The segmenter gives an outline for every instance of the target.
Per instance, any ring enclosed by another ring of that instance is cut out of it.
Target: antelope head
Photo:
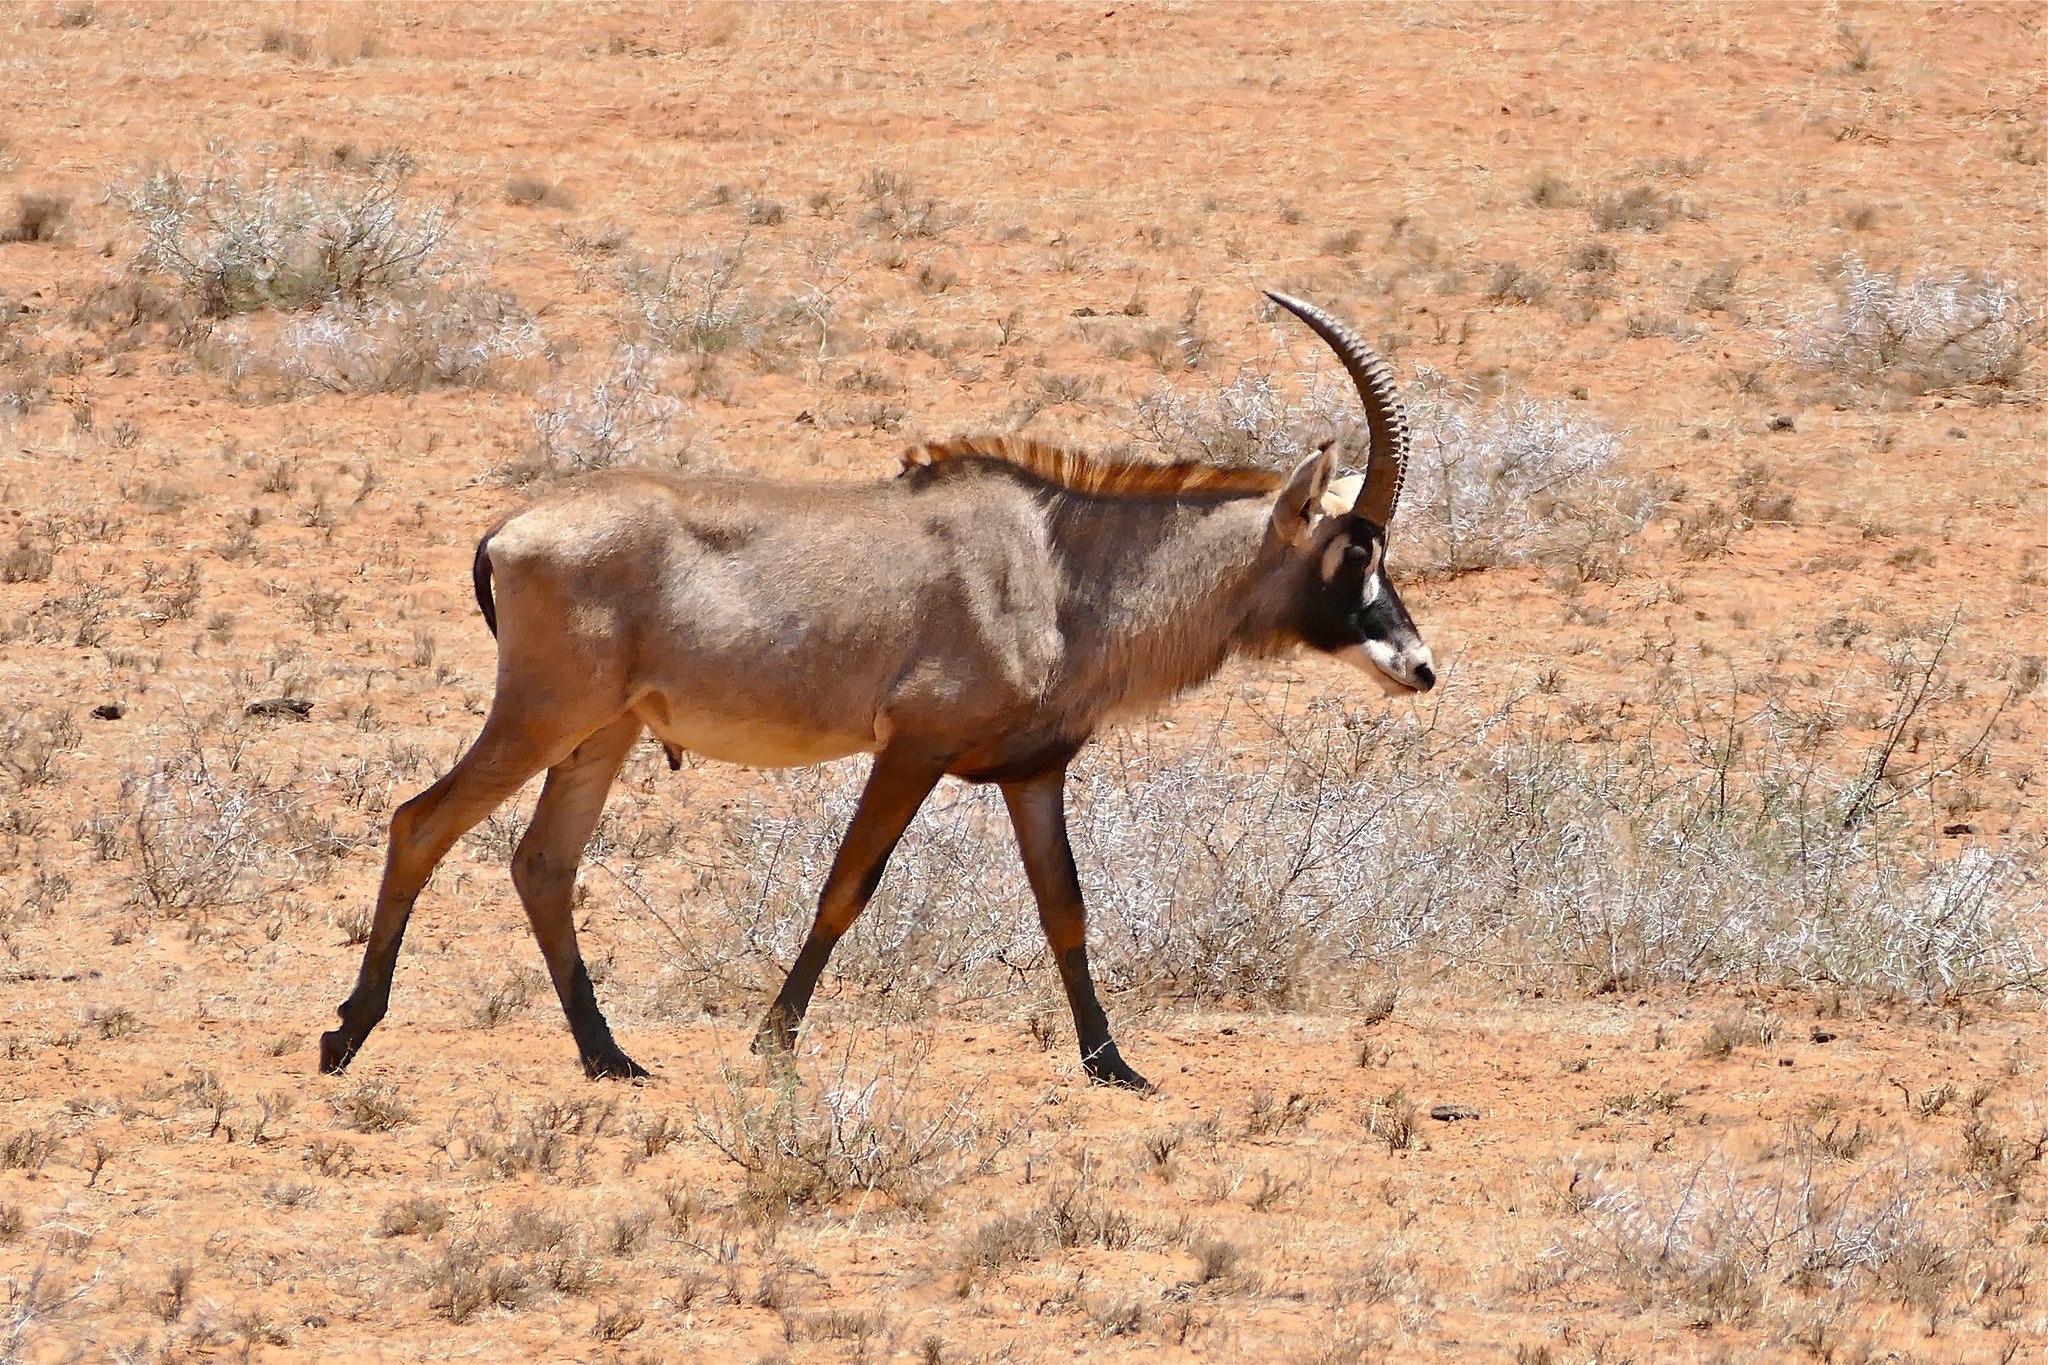
[[[1355,384],[1366,413],[1370,445],[1364,473],[1337,476],[1331,442],[1300,464],[1273,506],[1273,531],[1303,556],[1306,581],[1295,630],[1306,644],[1366,671],[1391,696],[1427,691],[1436,683],[1432,657],[1385,571],[1388,528],[1398,502],[1409,449],[1408,429],[1389,366],[1345,326],[1307,302],[1270,292],[1273,301],[1301,319],[1334,350]]]

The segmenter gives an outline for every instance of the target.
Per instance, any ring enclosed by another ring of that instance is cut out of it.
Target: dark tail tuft
[[[497,633],[497,617],[492,591],[492,568],[488,553],[490,535],[486,534],[478,543],[473,562],[473,581],[476,598],[486,624],[494,637]]]

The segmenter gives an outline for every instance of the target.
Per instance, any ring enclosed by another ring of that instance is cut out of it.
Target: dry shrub
[[[1531,561],[1579,564],[1585,576],[1613,577],[1630,537],[1662,502],[1660,492],[1622,466],[1622,437],[1575,405],[1514,394],[1485,399],[1425,367],[1404,398],[1415,440],[1394,539],[1396,562],[1412,568],[1459,571]],[[1363,452],[1360,405],[1348,382],[1312,366],[1284,385],[1265,369],[1247,365],[1229,384],[1214,390],[1179,390],[1164,384],[1135,404],[1127,429],[1138,444],[1171,458],[1286,467],[1331,434],[1346,434],[1344,449]]]
[[[859,193],[869,201],[859,220],[874,233],[896,241],[936,239],[950,227],[950,213],[935,197],[916,195],[912,182],[900,173],[878,166],[870,169],[859,184]]]
[[[410,1197],[390,1206],[381,1218],[377,1234],[386,1238],[405,1236],[433,1236],[447,1225],[449,1214],[447,1207],[439,1201],[424,1197]]]
[[[319,850],[303,840],[303,818],[291,793],[229,766],[222,767],[195,745],[185,753],[156,760],[149,768],[124,778],[124,796],[133,829],[138,899],[158,914],[187,915],[221,906],[246,903],[274,893],[298,881]]]
[[[1385,1144],[1389,1152],[1403,1151],[1417,1145],[1416,1121],[1419,1115],[1419,1106],[1406,1094],[1405,1089],[1398,1087],[1386,1095],[1367,1104],[1365,1123],[1368,1133]]]
[[[668,350],[714,355],[743,347],[756,339],[766,306],[741,279],[747,253],[744,242],[734,247],[674,255],[662,261],[636,260],[620,273],[620,284],[649,341]]]
[[[445,206],[412,204],[396,176],[344,177],[322,172],[266,169],[251,178],[234,169],[225,153],[197,177],[162,168],[111,191],[143,234],[137,266],[178,280],[208,317],[270,309],[303,310],[334,302],[353,309],[446,274],[456,265],[451,215]]]
[[[542,391],[530,421],[534,437],[527,457],[504,472],[514,483],[646,461],[671,451],[670,434],[675,422],[688,411],[682,402],[658,391],[653,353],[645,346],[622,347],[597,378],[588,385]]]
[[[518,207],[544,207],[567,210],[574,207],[574,199],[556,183],[523,176],[509,179],[504,190],[505,203]]]
[[[1777,1286],[1788,1284],[1807,1292],[1873,1288],[1931,1311],[1954,1279],[1955,1243],[1967,1234],[1943,1205],[1948,1189],[1912,1153],[1901,1151],[1853,1174],[1836,1174],[1810,1160],[1795,1159],[1744,1170],[1716,1151],[1686,1169],[1665,1164],[1634,1177],[1583,1167],[1572,1176],[1579,1222],[1551,1251],[1570,1271],[1614,1280],[1642,1304],[1674,1308],[1695,1325],[1748,1322]]]
[[[462,1138],[465,1159],[487,1165],[505,1179],[529,1172],[547,1178],[555,1177],[572,1158],[581,1159],[574,1140],[598,1138],[614,1125],[617,1113],[617,1100],[595,1097],[537,1105],[522,1112],[514,1119],[492,1106],[488,1118]]]
[[[1528,203],[1536,207],[1549,208],[1567,207],[1577,202],[1577,196],[1568,182],[1554,172],[1544,172],[1531,184],[1526,197]]]
[[[1297,1005],[1368,968],[1530,975],[1580,986],[1828,982],[1917,997],[2006,989],[2043,971],[2037,849],[1944,851],[1920,840],[1910,793],[1941,769],[1935,754],[1916,778],[1792,713],[1762,712],[1739,746],[1718,745],[1714,721],[1671,702],[1639,722],[1701,736],[1698,752],[1674,757],[1645,743],[1575,746],[1505,712],[1473,714],[1467,729],[1387,710],[1318,709],[1278,718],[1290,748],[1245,754],[1155,731],[1111,734],[1083,753],[1069,777],[1069,823],[1088,897],[1097,980],[1170,998]],[[1043,962],[1042,937],[1000,802],[981,790],[948,789],[912,823],[872,904],[834,954],[834,979],[886,993],[892,1008],[924,1010],[937,998],[1016,989],[1009,963]],[[722,993],[749,1001],[794,953],[861,787],[856,763],[766,775],[720,816],[725,854],[706,867],[706,886],[674,910],[692,930],[673,949],[693,1002]],[[1943,672],[1899,677],[1900,698],[1941,693]],[[630,865],[608,863],[634,896],[665,894]]]
[[[1267,369],[1247,364],[1226,386],[1210,389],[1182,390],[1164,383],[1134,404],[1127,430],[1135,440],[1169,458],[1233,464],[1247,463],[1278,467],[1303,458],[1316,442],[1358,417],[1356,395],[1312,367],[1301,372],[1292,384],[1283,384]]]
[[[245,323],[218,328],[205,346],[205,357],[237,384],[251,383],[279,392],[314,390],[347,393],[415,392],[448,387],[484,387],[501,381],[514,364],[541,354],[545,344],[534,318],[513,296],[471,279],[449,277],[377,303],[358,306],[332,299],[310,315],[274,326]]]
[[[60,365],[33,344],[33,327],[26,309],[0,299],[0,421],[17,421],[49,398],[51,379]]]
[[[45,243],[56,241],[70,215],[71,201],[67,196],[47,193],[24,192],[17,194],[12,221],[0,225],[0,242]]]
[[[474,1016],[474,1026],[480,1029],[492,1029],[524,1010],[530,1005],[542,982],[538,974],[530,970],[522,970],[485,986]]]
[[[58,1139],[54,1129],[21,1128],[0,1139],[0,1170],[40,1171],[54,1153]]]
[[[428,1279],[429,1305],[456,1326],[468,1322],[486,1308],[516,1309],[524,1303],[531,1285],[526,1270],[512,1261],[494,1258],[474,1240],[460,1237],[450,1242]]]
[[[1768,1047],[1784,1034],[1783,1018],[1751,1008],[1726,1011],[1710,1023],[1708,1033],[1701,1046],[1702,1056],[1719,1059],[1728,1057],[1739,1047]]]
[[[1548,298],[1548,283],[1540,274],[1526,269],[1516,262],[1502,262],[1496,267],[1484,295],[1489,301],[1502,304],[1540,305]]]
[[[414,1111],[401,1095],[395,1085],[366,1081],[331,1101],[338,1117],[351,1130],[362,1133],[378,1133],[390,1131],[413,1122]]]
[[[872,1074],[859,1069],[850,1053],[824,1073],[801,1078],[794,1068],[773,1073],[764,1094],[728,1071],[723,1095],[696,1116],[699,1132],[745,1174],[749,1201],[764,1209],[821,1208],[853,1195],[879,1193],[912,1210],[922,1209],[935,1191],[974,1170],[984,1138],[983,1122],[969,1106],[972,1095],[941,1093],[921,1075],[925,1047],[919,1044],[904,1063],[893,1059]]]
[[[1790,361],[1811,373],[1841,379],[1858,388],[1891,388],[1908,394],[1974,385],[2012,387],[2025,373],[2028,347],[2043,315],[2015,281],[1982,271],[1925,267],[1907,279],[1900,270],[1874,271],[1852,252],[1834,270],[1833,297],[1792,312],[1776,337]]]
[[[1698,206],[1680,197],[1663,192],[1650,185],[1639,184],[1599,198],[1592,207],[1593,222],[1602,231],[1659,232],[1677,218],[1699,219],[1705,216]]]
[[[1583,566],[1589,576],[1611,576],[1627,542],[1663,501],[1656,487],[1630,474],[1622,463],[1623,437],[1576,405],[1515,394],[1488,400],[1450,385],[1441,375],[1426,369],[1407,397],[1415,438],[1396,528],[1397,554],[1420,567],[1460,571],[1523,562],[1564,562]]]
[[[49,708],[23,708],[0,714],[0,770],[5,772],[17,789],[24,790],[47,785],[58,776],[56,759],[78,747],[82,737],[76,717],[64,706]]]
[[[314,48],[310,39],[303,33],[274,26],[265,26],[260,32],[257,49],[264,54],[285,55],[297,60],[307,60],[314,54]]]

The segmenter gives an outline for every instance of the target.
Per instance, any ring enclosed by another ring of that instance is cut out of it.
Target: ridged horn
[[[1265,291],[1273,302],[1297,316],[1331,347],[1353,381],[1365,410],[1370,443],[1363,483],[1354,510],[1385,528],[1390,524],[1398,502],[1410,450],[1410,433],[1391,366],[1346,326],[1310,303],[1273,291]]]

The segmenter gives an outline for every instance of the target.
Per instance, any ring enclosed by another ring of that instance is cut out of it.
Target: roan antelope
[[[344,1070],[384,1014],[402,937],[417,894],[453,843],[538,772],[548,772],[536,812],[513,857],[511,871],[590,1077],[646,1076],[619,1047],[597,1004],[570,915],[577,866],[617,771],[645,729],[670,749],[752,766],[807,765],[869,751],[876,761],[821,894],[815,923],[755,1038],[756,1051],[790,1050],[828,956],[876,891],[890,852],[942,776],[1000,785],[1092,1080],[1139,1088],[1148,1083],[1121,1058],[1089,977],[1082,894],[1066,831],[1062,787],[1068,762],[1104,723],[1144,713],[1212,675],[1232,655],[1269,656],[1303,644],[1359,665],[1397,695],[1433,686],[1432,658],[1384,573],[1386,531],[1399,494],[1409,438],[1389,367],[1345,327],[1308,303],[1273,294],[1336,351],[1363,401],[1371,445],[1364,474],[1337,479],[1328,443],[1286,477],[1260,468],[1103,462],[1022,440],[963,439],[910,450],[899,476],[876,485],[796,487],[756,479],[611,471],[584,478],[504,520],[482,538],[473,561],[477,599],[499,645],[495,699],[476,742],[448,774],[398,809],[359,980],[320,1046],[323,1071]]]

